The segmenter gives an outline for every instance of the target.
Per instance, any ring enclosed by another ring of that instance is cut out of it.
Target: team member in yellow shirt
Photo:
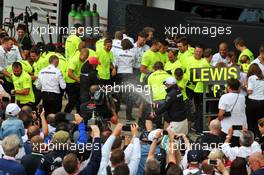
[[[66,60],[69,60],[74,54],[78,48],[79,44],[82,40],[81,40],[80,36],[84,34],[84,26],[80,24],[76,24],[73,26],[75,29],[75,33],[67,37],[65,44],[65,54]]]
[[[98,60],[101,64],[97,66],[97,69],[100,80],[100,83],[103,85],[107,85],[111,84],[111,78],[110,73],[111,71],[111,75],[114,76],[116,75],[116,70],[113,64],[114,60],[113,53],[111,50],[112,46],[112,40],[110,39],[105,39],[104,41],[104,45],[103,49],[97,50],[96,53]]]
[[[161,61],[163,64],[164,66],[168,60],[168,50],[169,44],[167,40],[161,40],[160,43],[161,43],[159,51]]]
[[[203,130],[203,101],[204,83],[202,82],[197,82],[194,90],[195,96],[194,94],[194,99],[196,111],[196,119],[194,125],[194,129],[196,129],[200,134]],[[209,49],[209,48],[204,51],[204,57],[206,58],[201,58],[201,60],[197,66],[197,68],[210,68],[211,66],[212,54],[212,49]],[[207,93],[209,92],[208,87],[206,87],[206,91]]]
[[[12,75],[12,79],[14,86],[14,90],[11,91],[12,94],[14,94],[18,105],[21,107],[25,105],[28,105],[32,107],[34,106],[35,99],[32,86],[32,81],[30,75],[24,71],[23,72],[22,65],[22,64],[18,62],[14,62],[12,65],[12,69],[13,71]]]
[[[186,88],[186,92],[189,99],[191,105],[192,100],[194,100],[195,108],[195,116],[192,116],[192,118],[194,118],[195,123],[197,119],[198,119],[199,115],[197,112],[199,112],[199,98],[195,95],[194,90],[196,85],[197,84],[193,82],[192,83],[191,78],[193,75],[191,71],[192,68],[199,68],[200,64],[205,60],[202,58],[203,54],[203,47],[202,47],[198,45],[195,47],[194,56],[190,57],[188,62],[186,66],[186,73],[188,77],[188,81],[189,80]],[[202,130],[202,129],[203,128],[192,128],[195,129],[197,132],[199,129]]]
[[[67,84],[66,88],[66,92],[68,96],[68,103],[65,108],[64,112],[70,113],[76,105],[77,111],[78,113],[80,109],[80,75],[82,66],[88,58],[89,56],[89,51],[87,48],[83,48],[80,53],[80,57],[79,55],[76,55],[70,59],[68,63],[67,68],[66,84]]]
[[[234,40],[234,44],[237,50],[239,50],[241,52],[238,59],[238,63],[240,64],[242,59],[243,59],[244,56],[247,56],[250,60],[251,63],[254,59],[254,56],[252,52],[247,48],[245,41],[241,38],[237,38]]]
[[[104,33],[103,31],[102,38],[97,41],[96,44],[96,51],[99,50],[103,49],[104,47],[104,40],[106,39],[110,39],[110,35],[109,32],[105,31]]]
[[[169,59],[167,63],[166,63],[164,67],[165,71],[166,71],[170,74],[174,76],[174,71],[178,68],[182,68],[182,65],[179,60],[176,59],[177,52],[175,51],[177,50],[170,50],[168,54],[168,59]]]
[[[32,64],[33,70],[33,75],[31,76],[33,83],[33,90],[35,98],[35,106],[37,106],[41,100],[41,91],[36,88],[37,81],[38,75],[42,67],[40,60],[40,54],[38,49],[36,48],[32,48],[30,51],[29,55],[31,60],[33,61],[33,66]]]
[[[154,40],[156,41],[153,41],[151,48],[148,50],[143,54],[140,69],[141,75],[140,82],[143,83],[144,77],[152,72],[153,72],[153,67],[155,63],[161,61],[160,56],[158,50],[159,52],[160,46],[160,42],[158,40]]]
[[[154,104],[158,104],[160,105],[165,102],[164,101],[167,93],[166,90],[166,86],[163,84],[166,79],[171,76],[171,75],[164,71],[164,67],[162,62],[156,62],[153,67],[154,72],[150,74],[147,80],[148,81],[148,85],[150,88],[152,96],[153,102]],[[162,125],[162,117],[158,117],[154,118],[158,120],[154,121],[157,126],[157,128],[163,128]]]
[[[57,47],[55,51],[55,52],[54,56],[55,54],[59,59],[59,63],[58,67],[61,71],[63,75],[64,80],[66,79],[67,69],[66,71],[67,67],[67,62],[65,56],[64,57],[65,49],[62,47]]]
[[[180,38],[177,42],[177,46],[179,50],[177,58],[177,61],[178,59],[181,63],[184,71],[185,71],[187,67],[191,57],[194,55],[193,50],[194,49],[190,47],[188,43],[187,38],[184,37]]]

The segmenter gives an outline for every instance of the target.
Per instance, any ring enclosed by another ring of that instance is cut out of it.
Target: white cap
[[[168,85],[172,85],[176,84],[176,79],[173,77],[168,77],[164,82],[165,86],[167,84]]]
[[[17,116],[20,111],[21,111],[20,107],[16,104],[15,103],[11,103],[7,105],[5,113],[6,115]]]

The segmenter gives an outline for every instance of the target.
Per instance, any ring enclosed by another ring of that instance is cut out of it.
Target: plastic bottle
[[[84,19],[82,13],[82,9],[81,8],[83,7],[79,6],[76,14],[74,18],[74,23],[77,24],[78,23],[83,25],[84,23]]]
[[[99,29],[100,25],[99,23],[99,19],[100,17],[98,12],[97,11],[97,6],[94,2],[93,6],[92,17],[93,31],[100,30]],[[93,36],[94,38],[99,37],[99,34],[98,34],[94,32],[93,32]]]
[[[92,21],[92,12],[90,10],[90,4],[88,1],[88,5],[87,3],[86,8],[83,15],[84,15],[85,25],[85,27],[87,31],[86,33],[86,37],[91,37],[92,33],[93,33],[93,29],[92,26],[93,28],[92,24],[93,26]]]
[[[75,8],[75,4],[72,4],[71,6],[71,10],[68,15],[68,29],[69,29],[75,24],[75,20],[74,22],[75,19],[75,16],[77,12],[76,12]]]

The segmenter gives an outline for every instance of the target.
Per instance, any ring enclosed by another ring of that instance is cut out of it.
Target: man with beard
[[[17,62],[14,62],[12,66],[13,74],[12,79],[14,86],[14,90],[11,91],[11,94],[14,94],[17,102],[20,107],[27,105],[32,107],[35,101],[35,99],[32,86],[32,81],[30,75],[24,71],[23,71],[21,63]]]

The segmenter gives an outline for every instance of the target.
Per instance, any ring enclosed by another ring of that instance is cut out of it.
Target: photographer
[[[115,109],[115,105],[113,101],[110,96],[107,95],[103,90],[99,89],[99,86],[97,85],[91,85],[89,95],[90,99],[86,102],[82,104],[81,103],[80,112],[81,116],[83,116],[85,122],[92,117],[93,113],[98,117],[102,117],[102,119],[110,119],[112,116],[116,118],[117,116]]]
[[[97,65],[99,65],[101,64],[97,59],[96,57],[90,57],[83,65],[81,69],[80,80],[80,100],[81,104],[85,102],[89,99],[89,90],[90,86],[95,84],[99,84],[99,79],[97,75]]]
[[[234,125],[241,125],[246,128],[247,128],[247,121],[245,111],[245,106],[246,108],[245,101],[245,97],[239,93],[240,84],[239,80],[232,78],[227,81],[227,91],[228,93],[221,96],[218,107],[219,109],[218,116],[218,120],[220,120],[222,129],[221,128],[223,140],[227,135],[228,131],[228,129]],[[238,130],[234,131],[233,137],[231,139],[231,145],[234,146],[239,146],[239,138],[241,134]]]

